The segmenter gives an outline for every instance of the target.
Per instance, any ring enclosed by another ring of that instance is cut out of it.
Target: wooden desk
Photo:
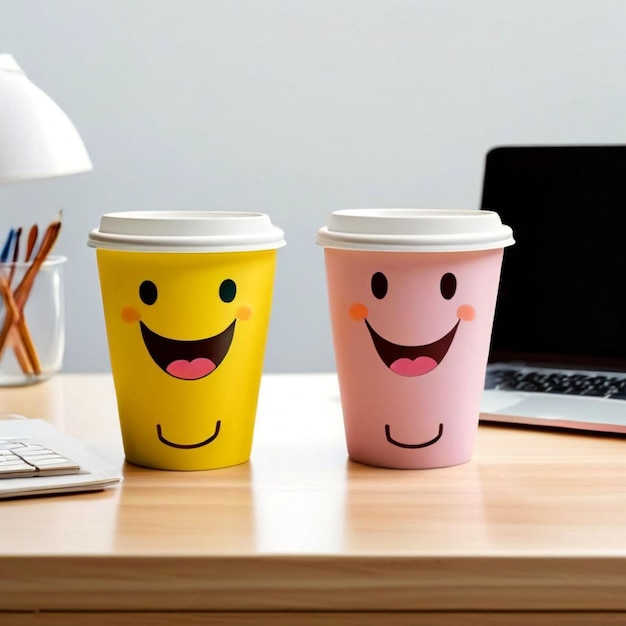
[[[355,464],[347,460],[335,377],[333,375],[267,375],[263,381],[252,462],[232,468],[202,472],[163,472],[125,465],[123,485],[103,492],[0,502],[0,612],[0,623],[22,626],[33,624],[256,624],[445,625],[626,624],[626,439],[480,426],[474,460],[460,467],[425,471],[385,470]],[[112,383],[109,375],[61,375],[31,388],[0,390],[0,410],[46,418],[71,434],[97,446],[116,463],[124,464]]]

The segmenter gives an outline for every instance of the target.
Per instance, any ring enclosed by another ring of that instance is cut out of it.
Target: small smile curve
[[[410,444],[404,443],[397,441],[391,437],[390,428],[389,424],[385,424],[385,431],[386,437],[388,442],[396,446],[409,449],[417,449],[427,447],[432,445],[436,443],[441,437],[443,433],[443,424],[440,422],[437,436],[430,440],[426,442],[415,444]]]
[[[217,420],[214,433],[208,438],[203,441],[197,443],[191,444],[181,444],[172,442],[165,438],[162,434],[162,428],[160,424],[157,424],[156,428],[158,437],[161,442],[169,446],[181,449],[192,449],[202,447],[209,444],[216,439],[219,434],[221,425],[221,420]]]

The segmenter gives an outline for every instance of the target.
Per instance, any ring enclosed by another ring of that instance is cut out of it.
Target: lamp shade
[[[0,54],[0,184],[74,174],[91,170],[92,164],[84,144],[73,123],[55,102],[28,79],[11,54]]]

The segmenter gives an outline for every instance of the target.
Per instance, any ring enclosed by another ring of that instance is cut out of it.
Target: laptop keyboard
[[[626,400],[626,377],[606,373],[602,374],[577,372],[566,372],[540,369],[536,370],[526,369],[522,370],[503,368],[490,370],[487,373],[485,388],[520,391],[589,396]]]
[[[41,445],[19,440],[13,439],[9,440],[0,440],[0,479],[7,478],[33,477],[72,474],[78,473],[81,469],[79,465],[56,451]]]

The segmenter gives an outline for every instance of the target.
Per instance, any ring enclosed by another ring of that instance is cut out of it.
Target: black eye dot
[[[221,284],[219,289],[219,293],[220,297],[223,302],[231,302],[234,300],[236,293],[236,285],[234,281],[230,279],[225,279]]]
[[[388,281],[385,275],[381,272],[377,272],[372,275],[371,281],[371,290],[374,296],[378,299],[382,299],[386,296],[388,289]]]
[[[158,295],[157,286],[151,281],[147,280],[142,282],[139,288],[139,295],[142,301],[143,302],[148,305],[152,305],[156,302]]]
[[[440,283],[440,290],[443,297],[447,300],[449,300],[455,295],[457,286],[457,280],[454,274],[450,273],[447,273],[442,276]]]

